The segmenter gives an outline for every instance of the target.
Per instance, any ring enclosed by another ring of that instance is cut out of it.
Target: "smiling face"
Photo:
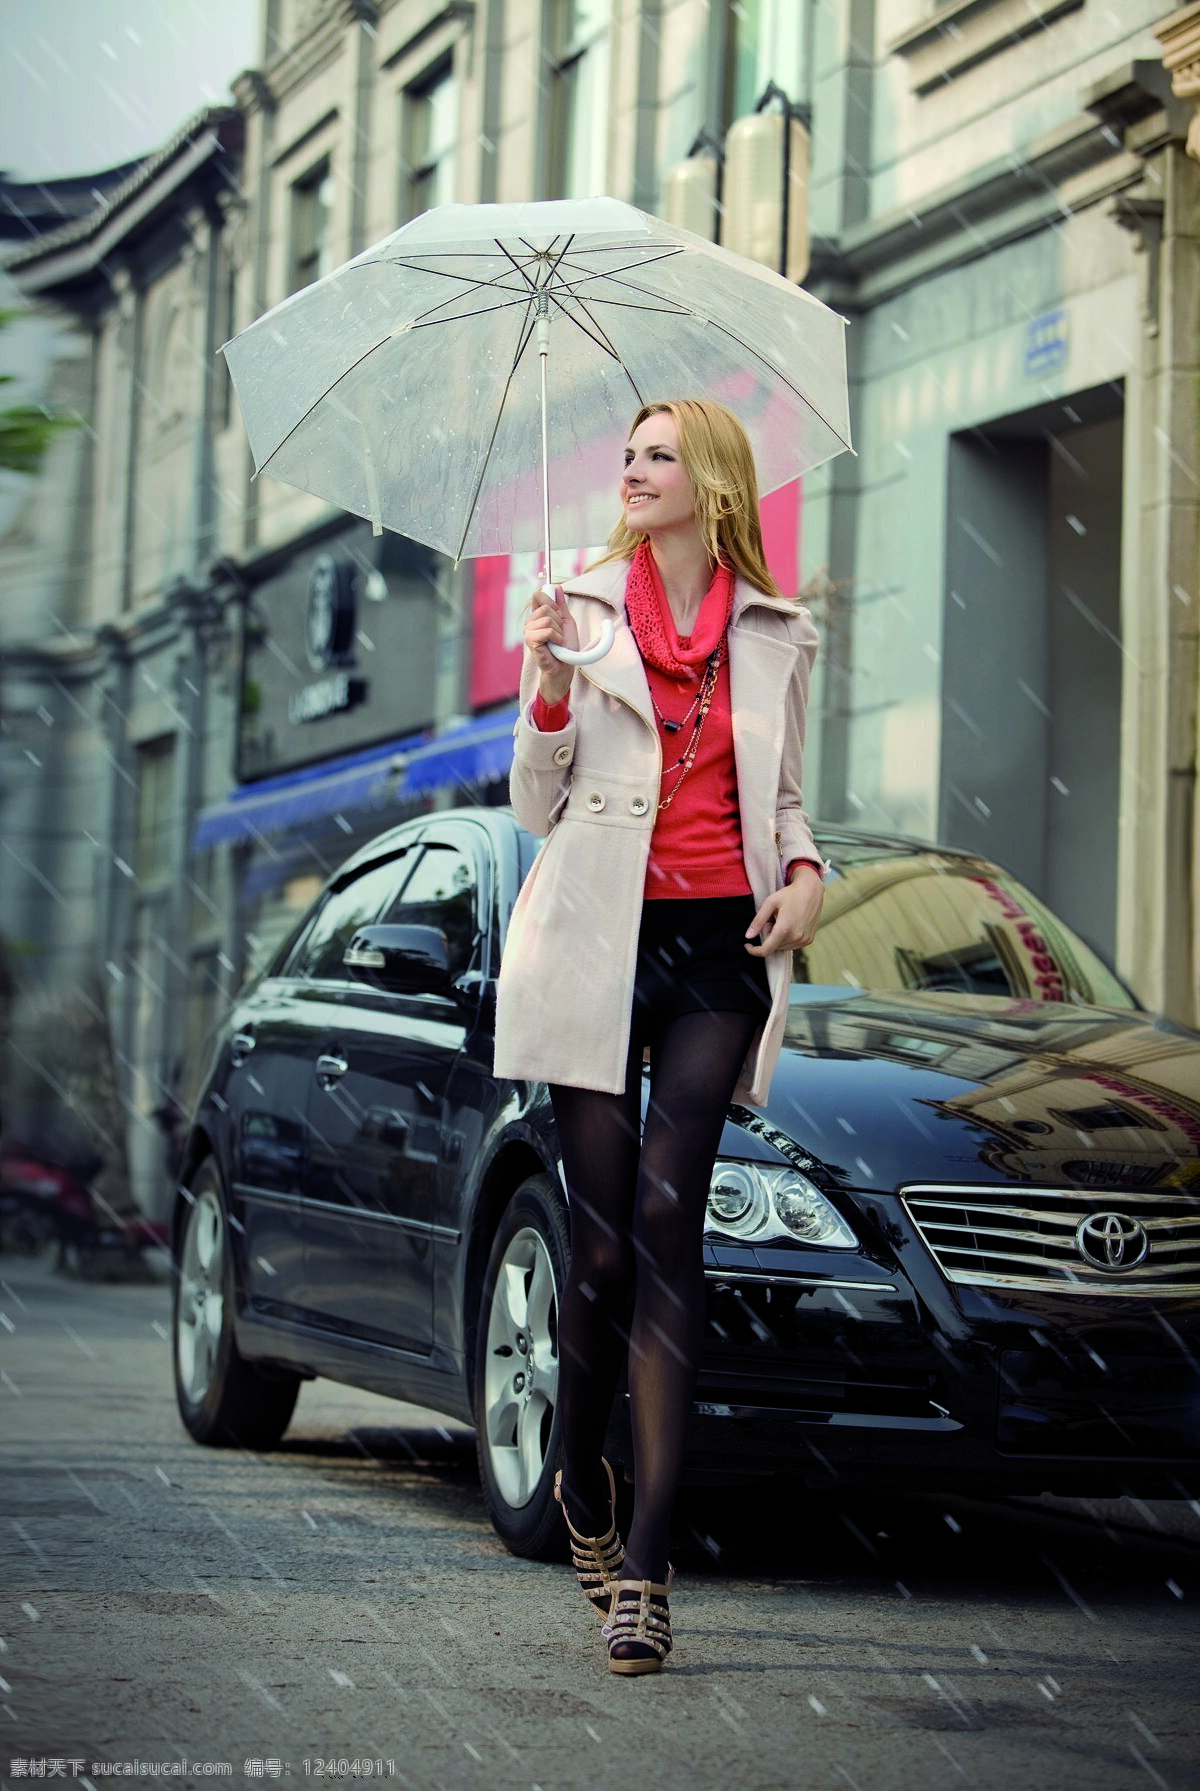
[[[626,522],[633,531],[653,536],[663,531],[696,528],[695,489],[681,457],[677,423],[669,413],[657,412],[644,419],[632,433],[624,451],[624,465],[620,488]]]

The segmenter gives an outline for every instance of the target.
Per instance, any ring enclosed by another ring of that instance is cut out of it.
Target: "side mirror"
[[[383,924],[357,929],[343,955],[343,964],[355,980],[386,992],[444,992],[451,986],[448,940],[440,929],[424,925]]]

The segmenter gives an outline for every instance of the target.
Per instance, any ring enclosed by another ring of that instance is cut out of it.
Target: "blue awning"
[[[402,797],[414,796],[453,784],[476,786],[506,777],[512,764],[514,727],[518,711],[515,704],[508,710],[478,718],[461,728],[450,731],[407,753],[403,778],[397,793]]]
[[[224,801],[201,811],[193,831],[191,847],[198,851],[222,843],[278,833],[338,814],[390,808],[399,802],[451,785],[475,786],[507,776],[512,761],[512,736],[518,708],[514,705],[503,712],[483,716],[438,736],[414,735],[357,753],[236,788]]]

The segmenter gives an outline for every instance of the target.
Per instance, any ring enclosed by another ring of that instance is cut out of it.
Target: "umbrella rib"
[[[665,249],[662,253],[647,257],[620,267],[602,270],[591,270],[579,267],[578,272],[584,280],[591,281],[615,277],[623,273],[653,265],[660,261],[669,259],[681,253],[683,249]],[[567,264],[573,267],[577,264],[572,260]],[[576,250],[576,254],[587,251]]]
[[[296,432],[308,419],[320,404],[330,396],[345,379],[391,339],[390,335],[373,345],[361,355],[334,380],[313,402],[295,422],[257,470],[257,475],[267,471],[271,462]]]
[[[677,313],[700,317],[704,323],[720,332],[739,345],[771,372],[771,374],[795,394],[808,409],[847,450],[850,445],[804,392],[794,385],[783,372],[735,331],[716,319],[698,311],[693,310]],[[619,284],[631,291],[655,298],[633,281],[620,281]],[[592,298],[592,303],[608,303],[621,304],[625,302],[601,298]],[[634,308],[652,310],[657,308],[639,306]]]
[[[837,430],[805,393],[801,390],[776,366],[769,361],[762,353],[725,325],[707,316],[704,321],[736,342],[765,367],[790,390],[796,395],[812,414],[827,428],[837,441],[841,442],[844,449],[850,450],[850,443],[845,441]]]
[[[498,284],[510,277],[510,270],[504,268],[491,279],[486,280],[472,279],[435,269],[410,270],[432,272],[443,278],[459,280],[464,290],[456,293],[413,320],[413,326],[469,293],[478,293],[490,290],[515,293],[521,297],[521,289]],[[497,305],[496,309],[505,308]],[[522,272],[518,266],[517,273]]]
[[[596,324],[595,334],[567,309],[562,299],[551,291],[548,297],[567,322],[578,329],[599,348],[619,362],[620,356]],[[583,303],[575,293],[569,295],[593,322]]]
[[[455,559],[456,565],[460,559],[475,511],[483,482],[498,433],[500,422],[512,381],[533,333],[534,320],[531,315],[526,321],[496,412],[490,439],[480,467],[471,501],[468,507]]]
[[[443,327],[456,322],[467,320],[474,317],[496,315],[505,310],[515,308],[528,308],[531,293],[524,293],[506,303],[487,306],[472,311],[456,313],[448,317],[438,317],[427,314],[406,326],[404,331],[394,333],[407,333],[408,331],[431,327]]]
[[[620,279],[613,275],[595,276],[598,278],[611,279],[615,286],[657,301],[655,305],[642,307],[648,309],[657,309],[661,304],[665,295],[657,293],[650,289],[646,289],[635,282],[627,279]],[[680,314],[687,315],[696,315],[693,311],[686,307],[681,307]]]
[[[278,454],[296,432],[308,419],[320,404],[327,399],[350,374],[363,365],[368,358],[393,339],[391,332],[380,341],[374,344],[345,369],[338,376],[326,390],[320,394],[296,421],[274,448],[260,467],[256,469],[258,475],[267,471],[271,462]],[[505,390],[505,396],[507,396],[508,386],[524,351],[525,342],[523,342],[514,361]],[[514,262],[514,268],[520,274],[524,271]],[[508,306],[497,306],[496,310],[512,308]],[[472,505],[472,512],[478,495],[478,491]],[[500,407],[502,411],[504,402],[502,398]],[[497,428],[499,419],[499,412],[497,418]],[[513,260],[510,254],[509,259]]]
[[[639,304],[629,300],[609,298],[601,295],[589,295],[589,303],[596,305],[604,304],[620,308],[630,308],[649,315],[692,317],[698,314],[686,306],[658,304],[659,305]],[[573,288],[569,293],[580,303],[584,302]]]
[[[494,239],[498,248],[512,261],[515,269],[526,281],[531,292],[535,294],[542,290],[549,292],[552,283],[557,274],[559,264],[574,240],[575,233],[570,234],[555,261],[551,264],[544,288],[531,279],[526,268],[519,263],[508,248],[498,238]],[[530,244],[524,238],[519,239],[532,256],[538,256],[539,252],[534,250]],[[553,252],[553,244],[559,239],[555,237],[547,250],[540,253],[547,255]]]
[[[586,303],[577,294],[573,294],[574,301],[588,318],[596,332],[596,338],[619,365],[631,384],[639,405],[644,404],[644,399],[631,370],[602,327],[598,320],[593,317]]]
[[[634,245],[630,243],[614,243],[616,244],[591,246],[582,244],[572,252],[577,256],[607,254],[625,250],[634,253]],[[653,251],[660,251],[665,255],[675,255],[685,252],[688,246],[683,244],[657,243],[645,243],[635,251],[640,254],[647,254]],[[661,258],[656,254],[654,258]]]

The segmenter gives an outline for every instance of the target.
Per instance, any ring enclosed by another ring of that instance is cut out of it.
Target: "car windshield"
[[[827,884],[820,927],[811,947],[794,954],[793,983],[810,989],[858,987],[873,991],[941,991],[1043,1002],[1069,1002],[1128,1010],[1138,1007],[1134,998],[1098,955],[1014,878],[987,860],[920,847],[831,839],[820,844],[836,871]]]

